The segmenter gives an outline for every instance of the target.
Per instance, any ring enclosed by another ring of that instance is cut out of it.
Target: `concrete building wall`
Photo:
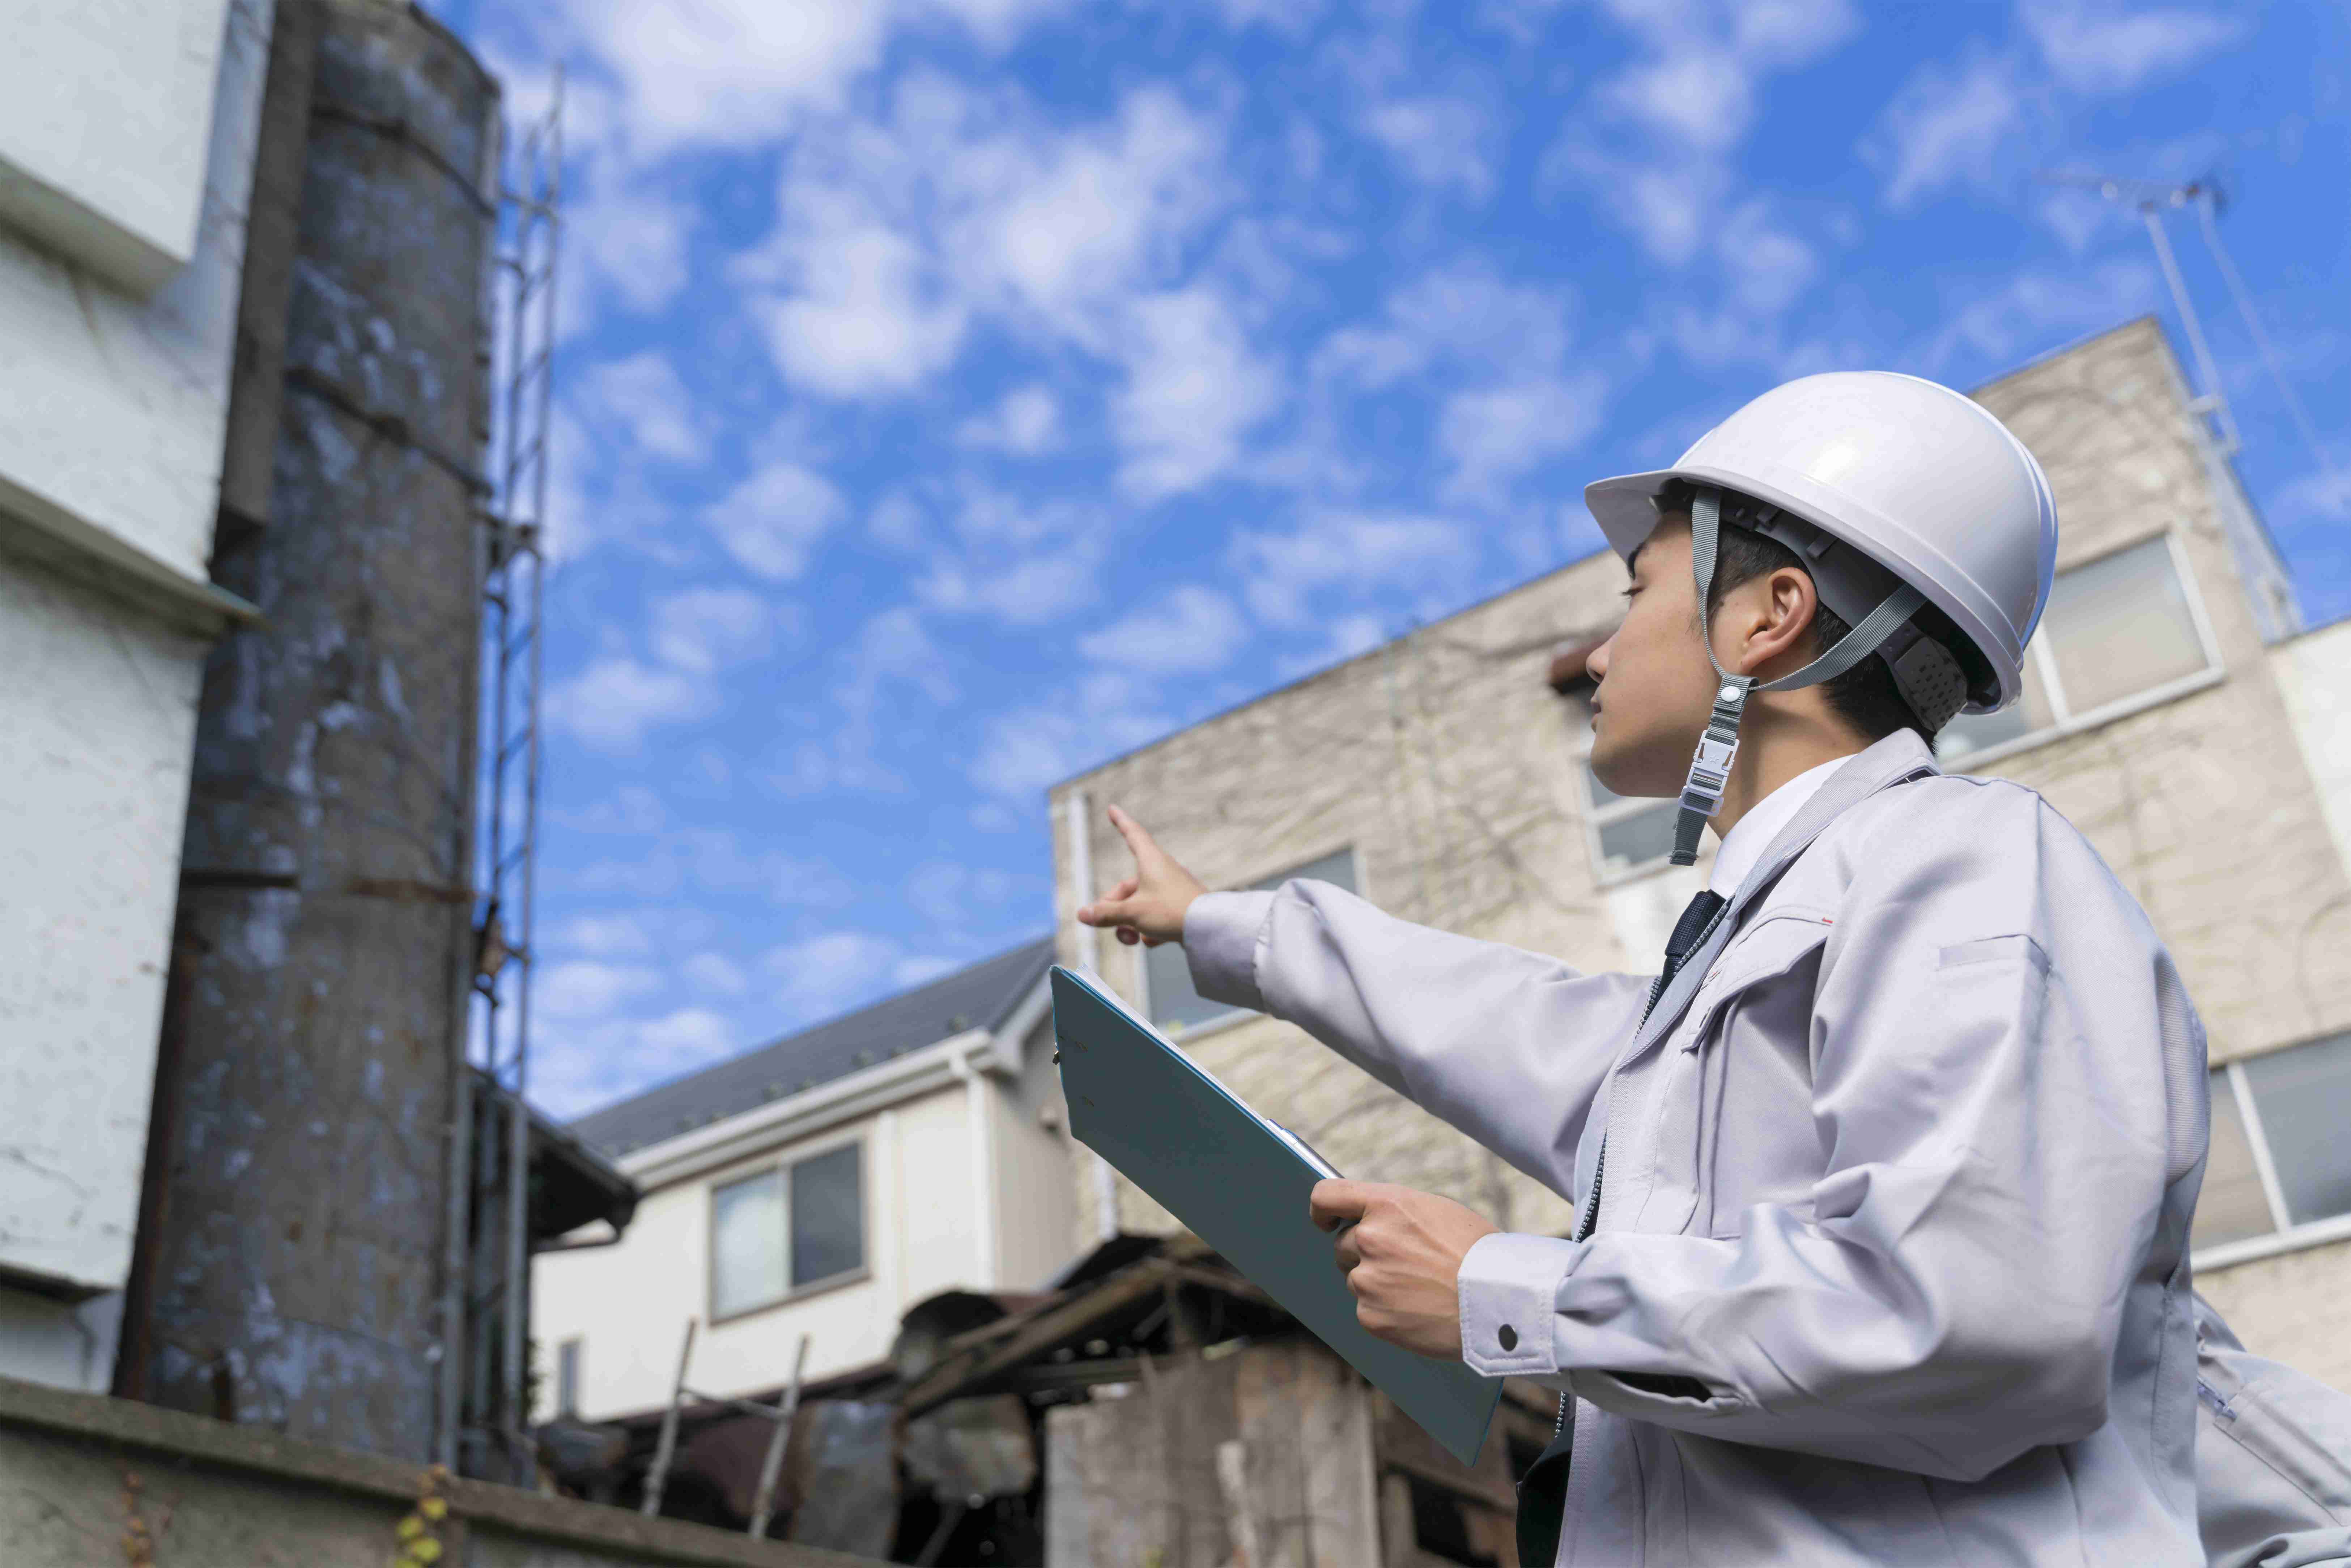
[[[198,679],[208,640],[242,606],[206,580],[229,382],[247,201],[272,16],[270,0],[110,0],[87,6],[13,6],[0,25],[0,727],[14,764],[0,806],[0,859],[12,895],[0,903],[0,1031],[15,1047],[0,1065],[0,1159],[12,1173],[0,1209],[0,1368],[80,1387],[102,1386],[111,1371],[114,1292],[129,1270],[177,874]]]
[[[2341,740],[2298,741],[2294,714],[2341,703],[2335,647],[2314,637],[2284,681],[2260,632],[2292,607],[2249,596],[2234,564],[2268,549],[2189,413],[2178,367],[2154,322],[2139,320],[2026,368],[1977,393],[2031,445],[2049,472],[2061,512],[2061,570],[2160,537],[2189,581],[2210,667],[2064,727],[1948,762],[1949,768],[2002,774],[2041,789],[2081,828],[2145,906],[2182,968],[2208,1026],[2214,1061],[2275,1050],[2351,1026],[2351,885],[2328,811],[2342,791]],[[1709,868],[1604,873],[1590,847],[1580,756],[1589,738],[1581,703],[1554,696],[1543,678],[1553,650],[1613,626],[1624,570],[1604,552],[1068,781],[1052,791],[1063,961],[1090,957],[1129,999],[1139,999],[1142,954],[1074,925],[1073,907],[1128,873],[1128,857],[1102,808],[1120,803],[1212,886],[1241,886],[1350,845],[1361,893],[1405,918],[1558,956],[1577,968],[1651,970],[1675,914]],[[1564,1232],[1568,1202],[1514,1172],[1285,1024],[1242,1014],[1196,1027],[1184,1044],[1238,1092],[1294,1128],[1348,1174],[1444,1192],[1521,1231]],[[2337,1364],[2351,1272],[2342,1249],[2325,1248],[2199,1278],[2258,1350],[2320,1372]],[[1082,796],[1092,887],[1075,886],[1066,811]],[[1166,1228],[1170,1218],[1121,1181],[1119,1220],[1129,1228]],[[1071,1175],[1089,1229],[1098,1217],[1091,1156],[1077,1155]],[[2305,746],[2335,758],[2314,776]]]
[[[2339,855],[2351,865],[2351,620],[2345,620],[2283,643],[2271,650],[2270,661]]]

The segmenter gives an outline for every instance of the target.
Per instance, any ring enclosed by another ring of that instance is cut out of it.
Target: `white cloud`
[[[1955,309],[1920,353],[1925,373],[1941,378],[1948,365],[1963,361],[1967,375],[1980,375],[1982,366],[2002,371],[2029,355],[2051,350],[2085,332],[2158,307],[2158,287],[2153,268],[2143,262],[2106,262],[2086,274],[2077,269],[2022,272],[2000,287]]]
[[[588,369],[581,380],[585,402],[622,431],[637,447],[651,455],[681,463],[697,463],[707,455],[708,441],[692,398],[667,356],[656,350],[648,350],[624,359],[607,361]]]
[[[1465,97],[1431,96],[1394,99],[1373,107],[1364,118],[1364,130],[1384,147],[1412,180],[1426,187],[1455,190],[1471,204],[1481,204],[1490,197],[1495,186],[1494,147],[1498,133],[1491,116],[1481,105]]]
[[[1510,484],[1546,459],[1573,449],[1597,427],[1605,384],[1595,371],[1567,378],[1552,378],[1452,393],[1446,398],[1438,419],[1437,440],[1451,466],[1441,491],[1447,499],[1498,500]]]
[[[798,387],[835,397],[896,397],[917,391],[955,361],[976,319],[984,314],[1018,332],[1111,357],[1124,340],[1128,301],[1181,267],[1183,244],[1229,196],[1217,176],[1223,128],[1159,86],[1132,91],[1108,120],[1057,128],[1007,91],[987,94],[919,67],[900,76],[883,119],[847,118],[810,127],[788,161],[774,235],[734,263],[781,372]]]
[[[1629,230],[1653,257],[1673,267],[1687,264],[1700,249],[1707,214],[1717,208],[1731,183],[1729,160],[1755,124],[1760,88],[1765,76],[1811,64],[1846,43],[1859,28],[1859,13],[1845,0],[1604,0],[1608,14],[1644,45],[1640,57],[1598,84],[1587,103],[1571,117],[1542,162],[1541,184],[1580,183],[1600,213]]]
[[[899,941],[885,936],[868,932],[838,931],[771,948],[761,959],[761,967],[777,985],[785,1004],[805,1016],[830,1016],[872,996],[905,955]]]
[[[784,379],[805,391],[847,398],[910,392],[951,363],[961,345],[968,317],[967,305],[948,294],[932,262],[915,243],[862,213],[833,214],[823,210],[843,202],[832,193],[808,193],[800,197],[810,230],[789,246],[795,292],[753,303],[772,355]]]
[[[725,829],[674,829],[657,835],[646,852],[633,859],[607,858],[575,869],[550,870],[542,873],[550,886],[595,894],[625,894],[646,899],[665,899],[691,890],[707,894],[755,894],[779,907],[837,907],[852,900],[854,889],[831,867],[747,843]],[[691,925],[686,941],[705,938]]]
[[[599,294],[615,297],[625,308],[642,315],[664,309],[687,283],[695,208],[668,192],[627,180],[625,173],[595,162],[585,192],[570,193],[565,215],[568,256],[580,256],[588,278]]]
[[[1303,625],[1311,617],[1310,598],[1326,588],[1342,587],[1361,592],[1380,587],[1460,579],[1479,558],[1475,540],[1466,525],[1431,517],[1326,511],[1316,514],[1301,528],[1285,534],[1238,532],[1228,556],[1251,610],[1268,624],[1285,627]]]
[[[771,643],[776,617],[765,600],[745,589],[693,589],[656,599],[651,610],[651,641],[654,657],[676,671],[706,675],[764,653]]]
[[[549,1018],[562,1020],[592,1019],[604,1017],[660,987],[658,972],[643,966],[618,965],[590,959],[575,959],[551,965],[535,977],[534,1001]]]
[[[951,613],[985,613],[1013,626],[1040,625],[1058,619],[1094,597],[1100,559],[1096,550],[1074,548],[1067,551],[1038,554],[993,567],[942,556],[914,587],[925,605]]]
[[[1381,644],[1386,634],[1380,618],[1366,612],[1339,616],[1323,627],[1324,636],[1306,649],[1277,659],[1274,671],[1278,678],[1289,680],[1337,664]]]
[[[1098,761],[1164,736],[1174,727],[1144,684],[1122,671],[1098,671],[1047,700],[1024,708],[998,713],[989,719],[968,770],[972,781],[998,799],[1030,813],[1040,808],[1045,789]]]
[[[764,463],[704,514],[704,521],[716,533],[730,556],[756,575],[775,582],[796,578],[805,572],[813,544],[846,515],[846,501],[829,480],[793,460],[781,458]]]
[[[690,956],[682,967],[682,972],[687,982],[700,991],[724,996],[739,996],[747,988],[748,981],[741,967],[724,955],[714,951],[702,951]]]
[[[1758,198],[1735,210],[1715,231],[1718,259],[1731,280],[1733,298],[1740,307],[1760,316],[1776,316],[1786,308],[1818,275],[1818,257],[1810,245],[1773,222],[1763,201]]]
[[[641,745],[647,731],[659,726],[705,716],[715,709],[716,699],[706,685],[674,670],[649,666],[628,655],[601,656],[580,673],[550,686],[546,702],[547,722],[593,748],[610,752],[632,752]]]
[[[2026,96],[2013,58],[1980,52],[1957,69],[1931,65],[1917,69],[1895,97],[1861,152],[1885,173],[1884,201],[1896,211],[1914,207],[1924,198],[1963,178],[1986,186],[1995,183],[2001,152],[2025,124]]]
[[[592,957],[641,956],[652,952],[653,944],[639,917],[632,914],[579,915],[562,923],[543,939],[543,945],[551,951],[577,952]]]
[[[1033,456],[1057,448],[1062,442],[1060,402],[1045,384],[1033,382],[1010,390],[988,413],[969,419],[957,428],[956,440],[965,446],[997,450],[1021,456]]]
[[[1155,501],[1202,486],[1228,469],[1238,458],[1243,436],[1275,410],[1282,392],[1279,369],[1253,350],[1227,301],[1205,286],[1138,299],[1134,309],[1134,340],[1128,355],[1126,382],[1112,400],[1111,419],[1123,453],[1118,476],[1121,488],[1139,500]]]
[[[705,1007],[686,1007],[640,1024],[635,1030],[638,1059],[634,1064],[646,1081],[664,1079],[727,1058],[740,1049],[738,1031],[730,1020]]]
[[[1082,656],[1104,664],[1147,674],[1197,674],[1223,668],[1247,639],[1249,632],[1238,608],[1227,594],[1195,584],[1175,589],[1107,627],[1081,637],[1077,644]]]
[[[2019,15],[2059,81],[2079,93],[2119,95],[2128,93],[2158,75],[2176,70],[2236,41],[2245,29],[2241,19],[2214,13],[2180,8],[2159,8],[2134,13],[2115,0],[2022,0]]]
[[[643,785],[629,784],[621,786],[611,798],[582,808],[550,807],[549,816],[555,824],[571,831],[601,834],[641,835],[658,832],[666,825],[667,814],[658,795]]]

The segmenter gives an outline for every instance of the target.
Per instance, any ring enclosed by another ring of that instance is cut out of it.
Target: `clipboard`
[[[1332,1259],[1332,1237],[1315,1228],[1308,1212],[1311,1188],[1338,1172],[1293,1134],[1249,1107],[1108,989],[1088,977],[1057,965],[1050,970],[1053,1024],[1071,1133],[1176,1217],[1371,1382],[1464,1466],[1475,1464],[1502,1386],[1459,1362],[1427,1358],[1374,1337],[1356,1320],[1356,1302]]]

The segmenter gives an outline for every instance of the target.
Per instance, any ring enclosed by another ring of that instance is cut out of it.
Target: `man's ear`
[[[1816,587],[1807,572],[1783,566],[1771,571],[1764,582],[1765,595],[1758,609],[1761,613],[1748,639],[1745,661],[1749,673],[1793,654],[1789,668],[1800,667],[1814,652],[1814,627],[1819,602]]]

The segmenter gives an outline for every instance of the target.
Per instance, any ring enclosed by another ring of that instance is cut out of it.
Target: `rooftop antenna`
[[[2225,200],[2215,180],[2209,177],[2184,183],[2083,173],[2054,172],[2043,175],[2044,183],[2092,190],[2109,202],[2136,208],[2145,223],[2177,309],[2186,329],[2206,391],[2189,403],[2191,411],[2212,417],[2218,431],[2220,455],[2232,458],[2241,448],[2241,439],[2194,305],[2187,290],[2161,217],[2166,210],[2197,205],[2203,214],[2208,239],[2214,232],[2210,216]]]

